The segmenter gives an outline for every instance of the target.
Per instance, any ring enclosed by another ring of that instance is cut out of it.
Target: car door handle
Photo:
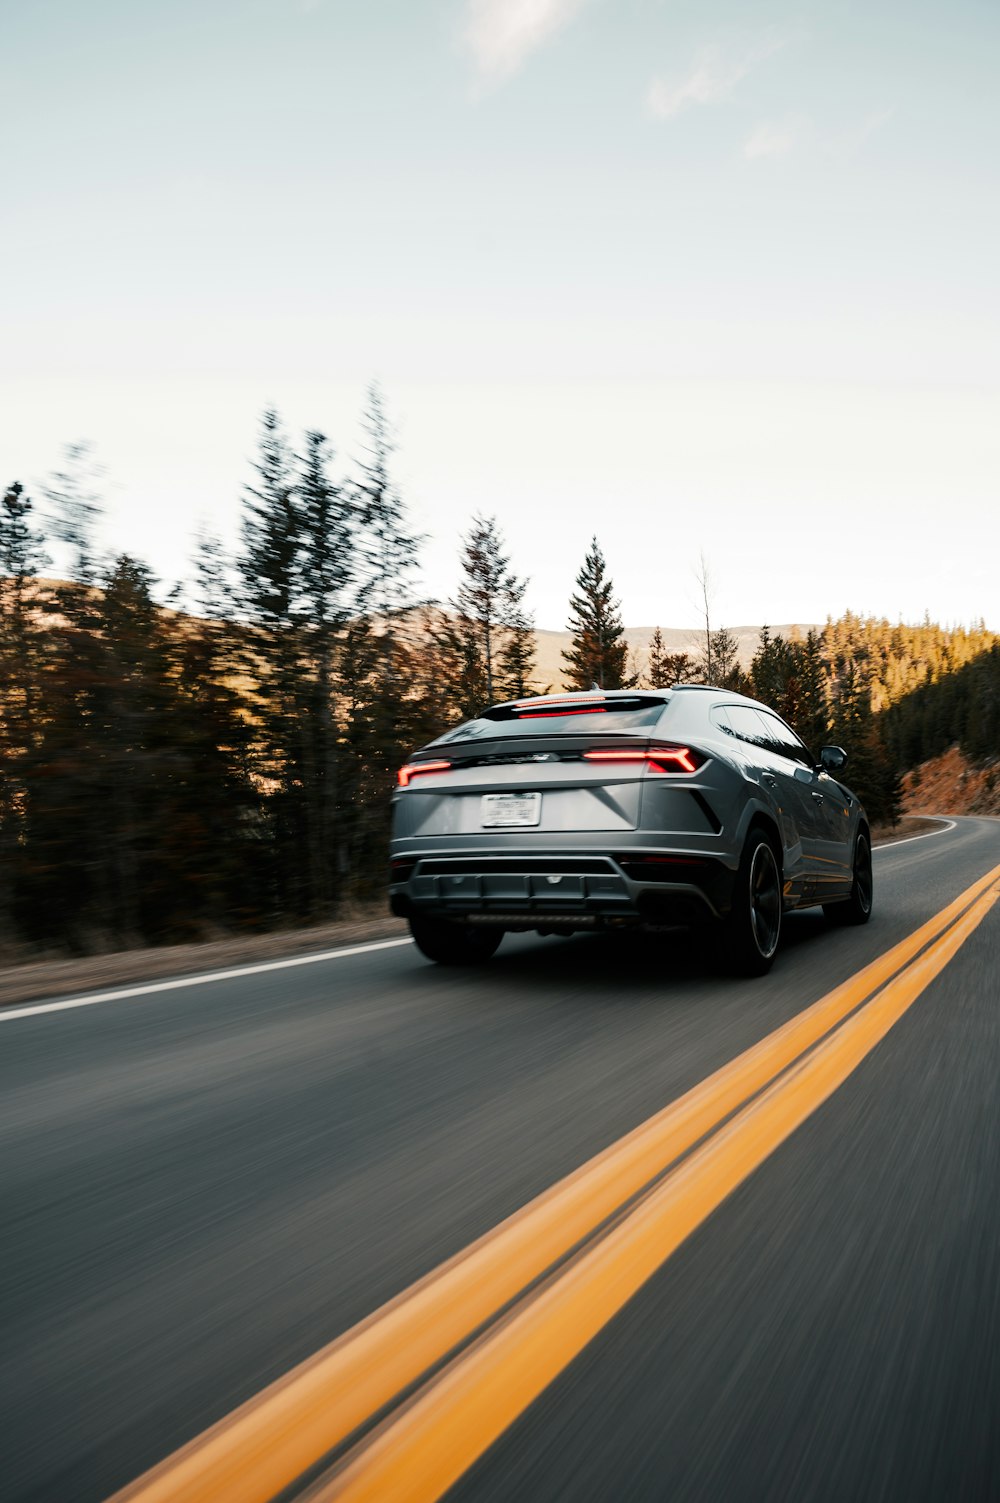
[[[810,796],[818,803],[821,804],[824,802],[824,795],[821,793],[813,791]]]
[[[767,772],[761,772],[761,781],[771,787],[777,787],[777,779],[774,774]]]

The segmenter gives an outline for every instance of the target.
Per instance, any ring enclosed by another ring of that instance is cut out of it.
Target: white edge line
[[[358,955],[413,943],[409,938],[396,938],[252,965],[182,977],[73,998],[25,1006],[0,1008],[0,1023],[20,1018],[90,1006],[110,1001],[123,1000],[183,988]]]
[[[241,967],[155,982],[131,988],[120,989],[73,998],[24,1006],[0,1007],[0,1023],[17,1019],[90,1006],[110,1001],[123,1000],[194,986],[363,954],[413,943],[409,938],[397,938]],[[956,821],[947,821],[938,829],[873,847],[877,851],[893,849],[904,844],[942,834],[956,827]]]
[[[873,851],[892,850],[902,845],[918,840],[934,837],[947,832],[948,830],[956,828],[957,821],[951,820],[942,823],[941,828],[896,841],[889,841],[873,846]]]

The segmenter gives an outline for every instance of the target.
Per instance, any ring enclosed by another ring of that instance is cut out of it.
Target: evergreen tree
[[[614,597],[613,581],[606,575],[605,559],[595,536],[576,580],[577,592],[571,598],[568,628],[572,634],[571,648],[561,654],[567,665],[566,677],[572,689],[589,689],[594,683],[604,689],[618,689],[633,686],[627,674],[628,648],[619,611],[620,603]]]
[[[24,762],[38,732],[38,681],[42,640],[32,606],[31,583],[44,558],[41,542],[32,525],[32,502],[17,481],[6,490],[0,508],[0,941],[13,932],[11,877],[24,834],[24,809],[25,805]]]
[[[63,469],[54,473],[43,490],[52,522],[52,536],[70,548],[70,577],[79,584],[89,586],[94,582],[99,564],[96,537],[104,509],[100,493],[101,469],[95,462],[91,446],[83,441],[66,446]]]
[[[779,634],[772,636],[766,624],[761,631],[758,647],[750,666],[749,677],[749,692],[770,706],[795,729],[815,754],[826,739],[827,715],[823,665],[818,635],[811,629],[804,643],[800,640],[787,641]]]
[[[414,586],[421,538],[410,531],[405,505],[394,482],[389,468],[393,445],[379,387],[370,387],[364,420],[364,454],[354,488],[357,523],[358,585],[352,623],[344,641],[340,689],[347,707],[345,785],[346,815],[351,827],[345,843],[353,870],[376,871],[383,865],[388,835],[390,793],[398,766],[413,747],[414,702],[410,690],[419,627],[414,614]]]
[[[804,643],[793,644],[796,659],[798,692],[794,718],[791,722],[806,745],[817,755],[820,747],[828,742],[829,724],[829,711],[820,637],[814,629],[809,629]]]
[[[356,514],[346,487],[334,484],[329,476],[330,454],[326,436],[314,431],[305,434],[305,449],[299,460],[298,494],[302,543],[302,601],[307,677],[305,692],[305,788],[308,807],[307,834],[312,908],[322,912],[336,896],[339,871],[338,792],[340,752],[334,693],[342,635],[350,618],[355,567],[353,534]]]
[[[363,456],[356,485],[356,502],[359,530],[360,573],[358,603],[365,613],[373,616],[391,637],[396,620],[414,603],[414,584],[421,538],[409,530],[404,504],[390,474],[389,464],[394,447],[380,389],[375,383],[368,391],[368,404],[363,417]],[[387,660],[393,656],[387,643]]]
[[[271,635],[268,656],[279,664],[285,656],[279,644],[290,639],[289,628],[295,624],[299,603],[302,527],[289,447],[276,410],[268,409],[262,414],[258,456],[253,462],[256,480],[245,486],[242,528],[243,551],[240,561],[243,604],[251,620]]]
[[[424,618],[424,660],[432,665],[438,686],[438,696],[444,721],[461,721],[475,718],[491,701],[487,688],[484,663],[476,631],[465,629],[463,622],[450,613],[434,609]]]
[[[535,670],[535,637],[533,616],[518,605],[511,610],[506,624],[507,628],[506,639],[500,651],[500,671],[499,694],[508,699],[520,699],[540,690],[533,677]]]
[[[647,683],[650,688],[664,687],[668,685],[667,673],[669,672],[667,662],[668,656],[660,626],[657,624],[650,639],[648,650]]]
[[[897,823],[902,793],[899,773],[886,745],[880,726],[871,710],[871,688],[864,672],[852,661],[847,661],[840,676],[832,706],[833,722],[831,734],[834,742],[847,750],[849,758],[846,780],[862,801],[872,823]]]
[[[244,626],[244,670],[251,689],[251,708],[258,729],[255,744],[258,776],[273,788],[266,805],[273,829],[272,901],[276,911],[303,916],[309,908],[308,876],[300,855],[306,847],[307,808],[304,794],[305,762],[303,709],[305,678],[303,629],[302,514],[290,450],[277,411],[268,408],[263,414],[253,482],[244,487],[241,553],[238,560],[238,595]]]
[[[657,625],[650,639],[648,650],[648,663],[646,671],[646,686],[650,688],[663,688],[690,681],[694,673],[694,664],[688,653],[672,653],[667,651],[661,628]]]
[[[36,613],[32,608],[32,579],[46,560],[41,541],[32,524],[32,503],[20,483],[15,482],[7,490],[0,505],[0,745],[14,746],[29,732],[33,709],[34,651],[38,643]]]
[[[739,646],[737,639],[723,626],[711,633],[710,661],[712,677],[706,681],[738,693],[746,692],[748,685],[747,677],[741,669],[738,656]]]
[[[514,574],[495,517],[476,516],[464,541],[461,555],[462,577],[455,602],[457,632],[461,638],[461,651],[476,689],[481,685],[483,697],[478,707],[498,700],[522,696],[533,669],[534,657],[532,623],[522,604],[527,582]],[[472,693],[465,693],[466,704],[472,701]]]
[[[18,862],[18,915],[23,933],[40,940],[59,940],[80,950],[203,933],[206,926],[232,920],[240,904],[248,908],[254,888],[244,815],[251,807],[252,791],[236,770],[241,724],[232,704],[212,703],[209,713],[193,686],[192,659],[198,634],[179,630],[153,602],[149,570],[123,555],[94,592],[91,616],[51,624],[43,677],[45,718],[26,757],[25,838]]]

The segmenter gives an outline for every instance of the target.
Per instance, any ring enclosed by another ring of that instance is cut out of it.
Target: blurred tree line
[[[475,516],[461,544],[459,586],[451,602],[423,600],[417,586],[420,543],[393,478],[391,435],[379,391],[371,389],[364,418],[361,458],[341,474],[326,436],[308,431],[293,445],[275,411],[265,412],[242,511],[240,544],[232,557],[210,536],[199,541],[189,608],[180,611],[178,591],[159,605],[148,566],[126,555],[102,561],[100,478],[86,447],[71,448],[36,509],[20,484],[9,486],[0,506],[0,945],[87,951],[318,920],[383,893],[391,791],[397,768],[415,747],[491,702],[546,690],[535,674],[533,622],[495,517]],[[709,679],[768,701],[814,747],[833,739],[851,753],[851,780],[875,819],[893,819],[899,804],[899,768],[957,738],[976,756],[997,750],[1000,647],[987,631],[895,626],[849,615],[791,641],[764,629],[749,669],[740,668],[735,638],[707,621],[703,650],[670,654],[657,627],[643,662],[629,652],[614,587],[596,537],[575,580],[564,674],[569,686],[646,687]],[[62,548],[64,580],[46,581],[49,546]]]
[[[443,605],[419,599],[416,586],[419,546],[391,472],[392,442],[380,394],[372,389],[364,417],[362,456],[346,476],[334,476],[334,455],[325,435],[310,431],[293,447],[275,411],[264,412],[252,476],[243,496],[240,546],[232,558],[209,536],[198,543],[192,609],[177,610],[179,591],[160,606],[150,569],[129,555],[102,562],[99,550],[100,478],[85,447],[72,448],[36,510],[20,483],[8,488],[0,508],[0,943],[82,951],[317,920],[383,893],[391,790],[396,770],[414,747],[491,700],[533,692],[534,624],[522,605],[526,582],[512,572],[496,519],[477,517],[463,542],[461,586],[455,601]],[[46,582],[47,544],[63,547],[68,579]]]
[[[941,627],[927,620],[912,627],[848,613],[790,642],[764,628],[745,682],[750,693],[773,706],[813,750],[826,743],[840,744],[850,753],[845,778],[858,793],[875,823],[896,823],[902,802],[902,772],[955,742],[973,759],[1000,752],[1000,640],[980,623],[970,629]]]
[[[994,638],[993,645],[936,678],[928,674],[923,683],[903,698],[889,705],[883,717],[887,742],[897,762],[906,769],[944,752],[955,742],[974,762],[1000,758],[1000,644]]]

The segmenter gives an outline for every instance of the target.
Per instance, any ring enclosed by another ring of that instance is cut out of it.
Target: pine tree
[[[87,586],[93,584],[99,564],[96,536],[104,511],[99,485],[104,474],[95,461],[92,448],[87,442],[66,445],[63,469],[53,474],[43,491],[51,518],[53,537],[70,548],[70,577],[78,583]]]
[[[514,574],[495,517],[476,516],[463,542],[461,561],[463,575],[454,604],[457,617],[456,629],[462,640],[462,654],[477,688],[480,682],[486,704],[501,699],[523,696],[534,664],[532,623],[522,604],[527,582]],[[472,697],[467,693],[463,696],[468,704]]]
[[[297,486],[302,544],[302,609],[307,678],[305,693],[305,793],[309,810],[307,833],[312,909],[322,912],[335,898],[338,884],[337,823],[340,749],[333,696],[342,636],[351,614],[355,564],[353,540],[355,513],[347,488],[333,483],[329,476],[330,454],[326,436],[312,430],[305,435],[305,452],[300,456]]]
[[[363,420],[363,457],[356,485],[356,506],[359,529],[358,539],[361,569],[358,604],[391,635],[394,623],[414,602],[414,581],[422,538],[409,530],[405,506],[392,479],[389,466],[394,447],[380,389],[377,384],[371,384]]]
[[[33,649],[37,645],[38,633],[30,595],[31,582],[46,560],[41,541],[32,524],[33,506],[22,485],[16,482],[7,489],[0,506],[0,744],[10,745],[30,729],[33,700]]]
[[[719,687],[739,693],[745,692],[748,686],[747,677],[740,666],[738,656],[739,645],[737,639],[723,626],[711,633],[711,644],[710,657],[712,677],[709,681]]]
[[[251,706],[258,729],[256,748],[259,776],[273,788],[266,805],[272,826],[273,900],[277,911],[303,916],[309,909],[308,873],[300,857],[306,843],[307,812],[304,791],[303,705],[306,677],[303,630],[302,515],[290,450],[277,411],[267,408],[262,418],[254,481],[244,487],[241,553],[238,562],[240,612],[245,621],[245,674],[252,685]]]
[[[150,571],[137,561],[122,555],[94,590],[90,618],[51,623],[43,676],[45,716],[26,758],[25,837],[17,865],[19,926],[29,937],[85,949],[200,935],[207,926],[231,921],[238,910],[251,907],[255,885],[249,822],[254,796],[248,779],[239,775],[242,725],[232,697],[206,696],[198,668],[199,633],[171,620],[154,604]]]
[[[661,629],[657,624],[650,639],[648,650],[647,683],[650,688],[666,687],[670,681],[667,676],[669,671],[668,661],[669,655],[666,650]]]
[[[32,502],[17,481],[6,490],[0,508],[0,940],[13,932],[11,878],[24,836],[25,785],[23,779],[25,759],[37,735],[39,720],[38,684],[42,643],[30,597],[31,580],[45,560],[41,542],[32,525]]]
[[[594,683],[605,690],[632,687],[627,674],[628,648],[612,581],[605,573],[606,563],[595,536],[576,580],[577,592],[571,597],[568,627],[572,635],[571,648],[561,654],[567,666],[565,675],[572,689],[589,689]]]
[[[533,677],[535,670],[535,638],[533,617],[518,606],[511,610],[507,623],[507,637],[500,653],[500,671],[499,694],[508,699],[519,699],[540,690]]]
[[[242,529],[243,551],[240,561],[243,603],[253,621],[269,633],[286,633],[296,618],[299,599],[302,527],[289,448],[276,410],[268,409],[262,414],[258,456],[253,463],[256,481],[245,486]],[[282,658],[273,637],[269,652],[272,658]]]
[[[846,778],[850,787],[857,793],[873,823],[897,822],[901,798],[901,784],[898,770],[883,737],[881,727],[871,710],[871,687],[867,671],[849,658],[843,664],[832,705],[833,725],[831,734],[835,743],[842,745],[848,751],[849,761]]]
[[[798,701],[793,724],[805,744],[817,755],[821,746],[827,742],[829,731],[829,711],[827,689],[822,653],[821,639],[815,629],[810,629],[804,643],[795,644],[798,676]]]
[[[695,662],[688,653],[681,652],[667,655],[664,661],[668,683],[679,684],[694,682],[697,677]]]
[[[409,529],[406,507],[389,471],[393,444],[379,387],[370,387],[364,421],[364,453],[354,487],[358,581],[351,629],[345,634],[340,687],[349,710],[345,734],[346,770],[344,815],[350,826],[345,845],[353,871],[375,872],[383,866],[389,821],[389,798],[396,769],[412,748],[413,703],[410,693],[413,655],[419,628],[414,616],[415,581],[421,538]]]

